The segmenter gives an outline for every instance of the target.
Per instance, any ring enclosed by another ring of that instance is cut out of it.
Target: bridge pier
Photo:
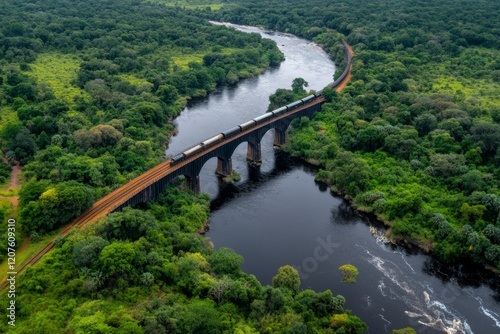
[[[216,173],[222,176],[227,176],[231,175],[232,171],[232,160],[231,158],[227,159],[225,159],[218,157]]]
[[[280,146],[286,143],[287,135],[287,134],[286,130],[283,130],[276,128],[274,130],[274,146]]]
[[[198,194],[201,192],[200,181],[199,175],[197,175],[193,177],[187,176],[185,176],[186,184],[187,187],[195,193]]]
[[[249,141],[248,143],[247,154],[247,161],[252,162],[250,163],[260,164],[262,161],[262,155],[261,146],[260,142],[254,143]]]

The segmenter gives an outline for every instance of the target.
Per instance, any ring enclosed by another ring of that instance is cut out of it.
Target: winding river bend
[[[319,291],[330,289],[335,294],[341,294],[347,298],[346,307],[362,318],[370,327],[369,334],[390,333],[394,329],[411,326],[419,333],[466,333],[487,334],[500,333],[500,291],[498,279],[486,273],[466,267],[446,267],[423,253],[389,245],[383,236],[384,230],[380,224],[356,212],[341,198],[332,194],[325,186],[314,182],[315,168],[272,149],[272,130],[262,139],[263,163],[261,167],[249,167],[246,162],[246,145],[241,143],[233,156],[233,168],[241,174],[243,180],[231,185],[222,185],[214,174],[217,159],[210,160],[204,167],[200,175],[202,191],[209,193],[214,199],[212,203],[211,229],[206,235],[211,238],[216,248],[229,247],[245,257],[242,269],[254,275],[265,284],[269,284],[280,266],[291,264],[301,273],[302,289],[309,288]],[[301,77],[310,83],[309,89],[320,89],[330,82],[336,67],[329,58],[317,45],[290,35],[265,32],[256,28],[235,26],[239,30],[259,33],[264,37],[274,39],[287,58],[278,68],[272,69],[258,77],[244,80],[235,86],[222,88],[210,94],[208,98],[192,102],[175,121],[180,133],[172,138],[168,152],[173,154],[231,127],[262,114],[267,108],[268,96],[278,88],[289,88],[294,78]],[[340,283],[341,274],[337,267],[348,262],[356,266],[360,273],[355,284]]]

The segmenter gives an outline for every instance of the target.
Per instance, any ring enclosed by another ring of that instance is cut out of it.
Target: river
[[[212,196],[211,228],[206,235],[211,238],[216,248],[229,247],[245,257],[242,270],[255,275],[263,284],[270,284],[279,267],[290,263],[299,270],[303,289],[310,288],[317,291],[330,290],[347,298],[346,307],[368,324],[370,334],[391,333],[391,330],[411,326],[419,333],[468,333],[491,334],[500,332],[500,292],[496,278],[482,271],[463,266],[453,267],[445,266],[422,252],[392,245],[385,240],[383,225],[353,210],[342,198],[330,193],[326,186],[314,182],[314,167],[273,149],[272,142],[273,135],[271,130],[262,141],[263,164],[258,168],[246,164],[246,145],[241,143],[233,156],[233,168],[241,174],[242,180],[230,185],[222,184],[214,174],[216,159],[212,159],[205,164],[200,175],[202,190]],[[321,89],[332,80],[335,66],[326,53],[313,43],[290,35],[266,32],[257,28],[234,26],[245,32],[259,32],[263,37],[274,39],[287,59],[277,68],[271,69],[258,77],[246,79],[234,86],[220,88],[204,99],[192,102],[175,121],[179,134],[172,139],[167,153],[173,154],[231,127],[264,113],[268,104],[268,96],[278,88],[289,88],[294,78],[301,77],[310,83],[308,89]],[[360,272],[356,283],[341,283],[341,272],[337,269],[346,262],[355,265]]]

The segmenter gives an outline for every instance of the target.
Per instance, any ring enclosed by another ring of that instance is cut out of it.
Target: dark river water
[[[444,266],[431,257],[420,252],[390,245],[384,237],[384,228],[377,222],[357,213],[341,198],[330,193],[327,187],[314,182],[315,168],[274,150],[272,144],[273,135],[271,130],[262,141],[263,163],[261,167],[252,167],[246,164],[246,145],[241,143],[233,156],[233,168],[241,174],[243,180],[231,185],[223,185],[215,175],[216,158],[207,162],[200,175],[202,191],[209,193],[213,198],[210,231],[205,235],[211,238],[216,248],[229,247],[245,257],[242,270],[255,275],[263,284],[270,284],[279,267],[288,264],[298,269],[302,280],[301,288],[319,291],[330,289],[334,295],[341,294],[347,299],[345,307],[351,310],[369,325],[369,333],[390,333],[394,329],[411,326],[419,333],[500,333],[500,296],[498,277],[472,268]],[[168,154],[173,154],[231,127],[264,113],[268,104],[268,96],[278,88],[289,88],[294,78],[301,77],[308,81],[310,89],[319,89],[331,82],[335,67],[327,55],[317,45],[290,35],[272,34],[250,27],[237,27],[246,32],[257,32],[276,41],[286,58],[279,68],[269,70],[259,77],[244,80],[235,86],[222,88],[210,94],[208,98],[192,102],[175,121],[180,133],[171,140]],[[340,266],[348,263],[356,266],[360,272],[356,283],[341,283]]]

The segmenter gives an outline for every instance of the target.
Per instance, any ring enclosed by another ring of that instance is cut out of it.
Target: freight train
[[[196,145],[171,158],[170,165],[173,166],[190,157],[215,145],[224,140],[234,136],[241,132],[253,127],[272,118],[293,110],[323,95],[321,90],[304,98],[264,114],[225,131]],[[341,76],[334,82],[328,85],[329,87],[334,88],[344,80],[348,73],[351,62],[351,56],[347,48],[347,44],[344,42],[347,64],[345,69]]]
[[[224,140],[234,136],[241,132],[251,128],[256,125],[264,122],[272,118],[295,109],[316,98],[321,95],[321,91],[310,95],[300,100],[291,103],[285,106],[264,114],[227,130],[196,145],[171,158],[170,166],[172,166],[194,155],[211,147]]]

